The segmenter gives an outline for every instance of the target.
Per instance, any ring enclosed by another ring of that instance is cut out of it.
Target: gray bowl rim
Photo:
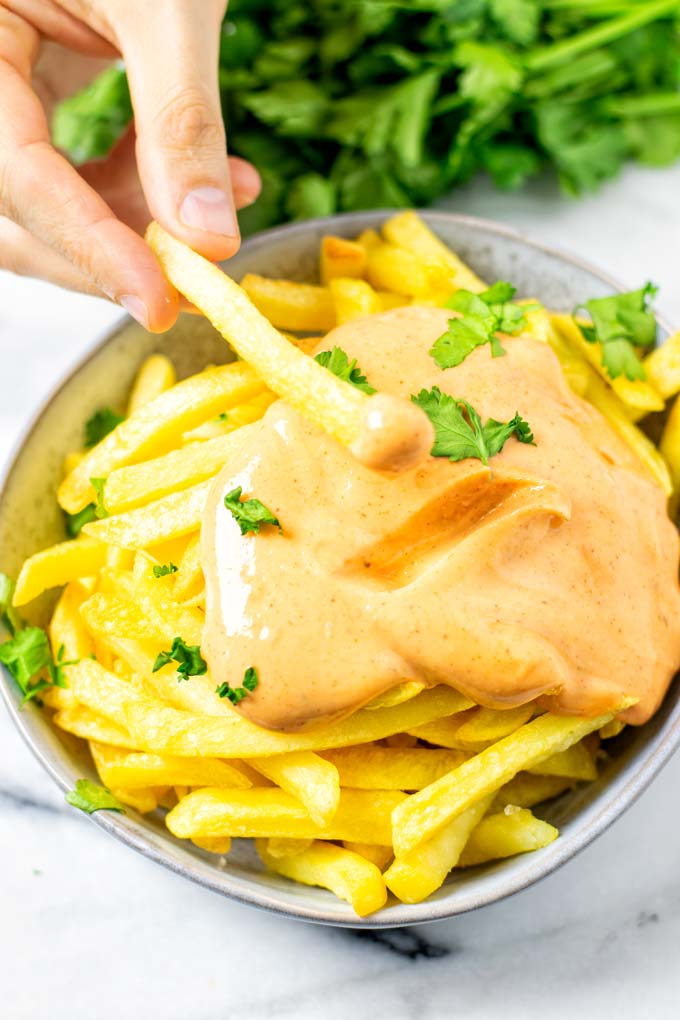
[[[550,857],[542,858],[519,875],[499,875],[490,890],[476,890],[474,881],[470,890],[458,891],[455,904],[445,898],[389,907],[389,919],[381,919],[380,913],[366,918],[350,918],[330,903],[327,911],[296,904],[293,909],[271,901],[276,892],[263,887],[262,892],[240,889],[238,876],[215,868],[210,871],[193,865],[186,865],[170,859],[144,836],[124,824],[125,815],[99,811],[88,816],[89,820],[124,844],[171,871],[236,902],[290,919],[338,927],[373,929],[385,929],[439,921],[490,905],[516,894],[552,874],[583,850],[608,828],[635,802],[670,759],[680,744],[680,713],[665,734],[652,740],[643,757],[635,758],[628,767],[629,774],[618,795],[605,802],[589,826],[583,826],[569,836],[562,835],[551,846],[554,850]],[[627,289],[621,282],[584,259],[533,239],[522,232],[492,220],[441,210],[417,210],[420,216],[431,225],[442,219],[502,236],[588,272],[619,293]],[[125,315],[118,323],[104,332],[43,399],[16,441],[0,475],[0,511],[15,468],[29,439],[47,408],[91,360],[133,320]],[[26,723],[27,713],[20,711],[12,693],[15,682],[7,670],[0,666],[0,689],[11,718],[25,743],[41,765],[65,794],[71,787],[71,779],[66,777],[48,747],[41,747],[32,737]],[[266,245],[269,239],[284,235],[290,236],[317,230],[328,230],[362,214],[358,212],[318,218],[282,225],[254,235],[243,243],[241,250],[246,252]],[[386,219],[404,209],[367,210],[363,215]],[[656,322],[668,335],[672,328],[658,313]]]

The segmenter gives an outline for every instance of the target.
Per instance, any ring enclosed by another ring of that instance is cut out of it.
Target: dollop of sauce
[[[239,686],[247,667],[256,666],[261,683],[237,708],[253,721],[271,729],[292,730],[346,714],[406,679],[450,685],[486,706],[502,708],[537,699],[544,708],[587,716],[619,708],[624,695],[639,699],[621,718],[641,724],[656,710],[680,661],[680,593],[678,585],[678,535],[667,515],[664,493],[599,412],[570,391],[550,346],[524,337],[503,340],[507,355],[493,359],[488,346],[478,348],[459,366],[442,372],[427,353],[448,322],[447,310],[414,305],[343,325],[323,340],[323,348],[340,345],[381,393],[404,398],[431,386],[469,401],[483,417],[508,421],[518,410],[535,431],[535,447],[511,439],[487,467],[472,458],[458,463],[431,457],[414,469],[390,476],[370,469],[281,400],[272,405],[260,421],[235,433],[235,451],[213,485],[202,528],[202,553],[207,585],[206,624],[202,648],[215,682]],[[280,520],[284,534],[271,527],[244,537],[222,501],[235,486],[262,501]]]

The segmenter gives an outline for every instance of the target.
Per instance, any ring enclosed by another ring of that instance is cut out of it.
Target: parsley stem
[[[670,112],[680,111],[680,92],[674,91],[672,92],[659,92],[636,96],[632,95],[613,97],[605,102],[604,107],[607,113],[620,117],[653,116]]]
[[[527,54],[524,60],[525,67],[532,72],[542,71],[563,63],[588,50],[605,45],[666,14],[678,9],[679,5],[678,0],[653,0],[637,6],[628,13],[591,28],[585,30],[570,37],[545,47],[538,48]]]

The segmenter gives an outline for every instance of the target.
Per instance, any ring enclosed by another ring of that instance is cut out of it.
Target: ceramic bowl
[[[125,815],[103,812],[92,815],[92,821],[135,850],[187,878],[235,900],[294,918],[335,925],[376,928],[427,922],[482,907],[526,887],[558,868],[600,834],[633,802],[675,750],[680,740],[680,709],[676,679],[659,713],[643,728],[626,730],[616,741],[615,752],[598,781],[553,802],[540,813],[559,826],[562,835],[543,850],[454,875],[425,902],[415,905],[391,903],[375,916],[359,920],[350,907],[323,890],[305,887],[264,872],[249,841],[237,841],[227,859],[204,853],[191,844],[178,841],[165,829],[161,812],[143,818],[130,809]],[[97,344],[53,394],[29,428],[8,471],[0,495],[0,567],[13,576],[28,555],[64,537],[63,518],[53,497],[65,453],[79,445],[83,423],[97,407],[122,403],[139,365],[151,352],[160,351],[171,357],[181,377],[199,370],[207,363],[227,362],[231,357],[228,347],[206,321],[185,314],[174,328],[162,336],[152,336],[128,319]],[[606,295],[620,289],[615,281],[585,263],[531,241],[498,224],[442,212],[426,212],[427,223],[486,280],[510,279],[523,297],[535,296],[554,309],[568,311],[587,297]],[[285,226],[251,238],[228,266],[237,279],[250,270],[274,277],[314,280],[320,239],[326,233],[354,236],[366,227],[378,227],[389,213],[367,212]],[[20,695],[8,672],[1,672],[0,685],[11,716],[31,750],[63,791],[84,775],[96,778],[89,757],[78,742],[53,729],[46,714],[32,705],[19,710]],[[45,623],[54,599],[45,597],[31,609],[34,622]]]

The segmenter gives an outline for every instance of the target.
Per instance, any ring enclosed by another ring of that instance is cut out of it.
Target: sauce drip
[[[624,695],[640,699],[622,718],[641,724],[656,710],[680,661],[680,594],[678,586],[678,534],[667,516],[664,493],[598,411],[571,392],[549,346],[527,338],[504,339],[505,357],[492,358],[488,345],[477,349],[460,366],[441,372],[427,352],[450,318],[446,309],[412,306],[342,325],[324,339],[322,347],[341,346],[381,393],[404,397],[433,386],[470,402],[482,417],[508,421],[518,410],[535,431],[536,447],[509,440],[487,469],[480,461],[432,458],[394,477],[371,470],[281,400],[271,406],[261,421],[235,434],[235,452],[213,485],[202,528],[202,553],[207,586],[206,623],[202,648],[215,682],[239,685],[248,666],[257,666],[261,684],[237,708],[254,722],[272,729],[291,730],[346,714],[406,679],[449,684],[489,707],[507,707],[538,698],[542,707],[588,716],[616,708]],[[222,500],[236,485],[262,501],[280,519],[284,535],[271,528],[243,537]]]

